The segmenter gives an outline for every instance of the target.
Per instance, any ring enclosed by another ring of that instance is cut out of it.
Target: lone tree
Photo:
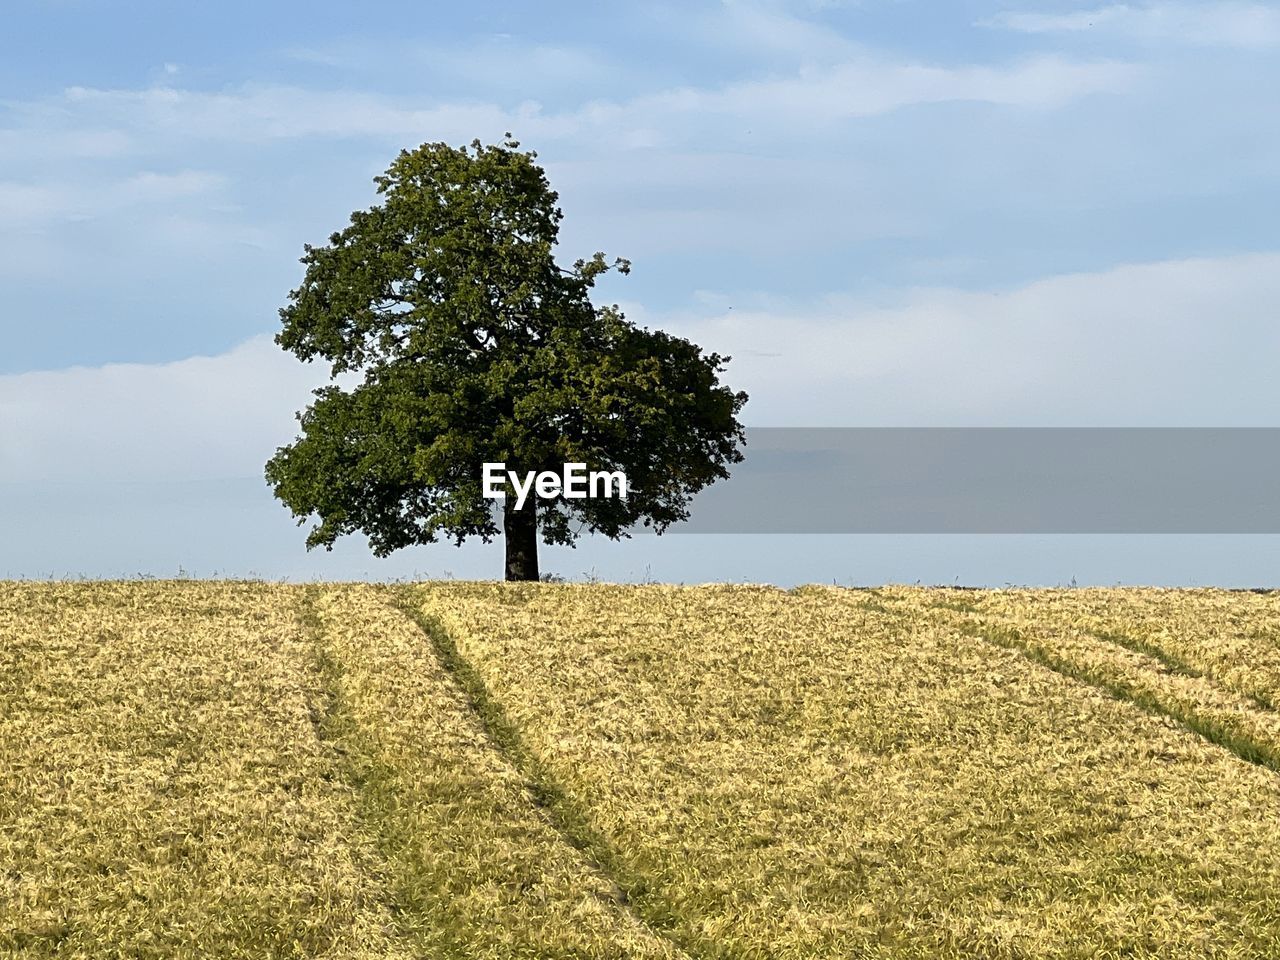
[[[268,483],[301,524],[318,517],[305,542],[330,549],[339,536],[362,531],[379,557],[410,545],[479,537],[486,542],[505,532],[507,580],[538,580],[537,540],[570,545],[584,529],[617,539],[638,522],[661,530],[688,516],[689,498],[741,460],[739,411],[748,397],[719,383],[727,359],[683,339],[630,324],[616,306],[594,307],[589,296],[597,277],[611,269],[629,273],[629,262],[597,254],[563,269],[553,258],[562,214],[542,168],[508,136],[500,145],[455,148],[438,142],[403,152],[376,181],[380,203],[360,212],[324,246],[304,248],[305,278],[280,312],[283,328],[275,342],[305,361],[322,358],[330,363],[330,381],[298,417],[302,433],[265,466]],[[482,464],[497,461],[522,474],[581,462],[593,470],[624,471],[630,484],[626,499],[529,499],[517,510],[514,495],[504,498],[502,530],[482,491]]]

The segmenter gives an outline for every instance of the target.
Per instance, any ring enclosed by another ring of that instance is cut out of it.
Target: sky
[[[315,554],[261,481],[263,462],[297,432],[293,416],[324,377],[274,346],[278,309],[301,277],[300,254],[375,201],[372,180],[401,149],[429,141],[497,141],[508,131],[537,153],[562,201],[562,262],[600,250],[632,260],[631,276],[607,278],[598,293],[635,319],[733,356],[726,379],[752,396],[743,418],[751,426],[1277,426],[1280,283],[1280,4],[1259,2],[1045,3],[897,0],[649,4],[175,3],[154,0],[8,0],[0,43],[0,577],[230,575],[285,577],[497,576],[501,545],[418,548],[379,562],[357,541]],[[543,567],[573,578],[859,582],[1271,584],[1280,580],[1276,537],[665,537],[547,551]]]

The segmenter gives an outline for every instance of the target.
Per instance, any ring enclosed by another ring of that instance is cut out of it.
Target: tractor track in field
[[[310,584],[302,592],[297,612],[298,620],[312,647],[313,665],[319,680],[309,705],[310,720],[317,742],[329,753],[332,764],[332,775],[346,786],[355,798],[360,822],[369,831],[380,859],[378,879],[388,895],[383,904],[390,922],[406,945],[414,943],[417,939],[390,873],[391,855],[382,842],[378,827],[378,814],[368,795],[368,773],[362,770],[348,743],[356,725],[346,708],[340,691],[342,667],[326,643],[325,630],[317,608],[322,589]]]
[[[723,952],[690,954],[685,950],[681,939],[654,922],[634,904],[609,867],[610,853],[604,840],[593,833],[574,803],[562,793],[536,758],[526,749],[500,703],[489,694],[479,676],[440,625],[414,608],[404,593],[392,592],[385,604],[423,634],[448,683],[453,684],[461,708],[470,710],[491,750],[521,777],[529,798],[558,839],[576,851],[581,864],[608,888],[594,895],[613,903],[637,926],[669,945],[672,959],[730,956]],[[310,720],[318,740],[333,754],[335,776],[341,779],[359,799],[362,821],[377,841],[381,856],[388,864],[404,856],[404,850],[387,840],[401,829],[375,793],[388,787],[380,779],[378,767],[357,744],[367,733],[348,708],[342,691],[343,662],[329,648],[318,612],[319,589],[305,589],[297,616],[314,645],[314,664],[320,683],[310,705]],[[468,944],[453,931],[422,929],[416,895],[398,887],[390,870],[378,872],[390,895],[384,906],[403,940],[427,951],[426,956],[470,956]]]
[[[531,797],[564,842],[580,854],[588,866],[611,886],[615,900],[636,922],[673,947],[680,955],[692,958],[721,958],[733,960],[739,953],[681,929],[678,918],[667,903],[654,893],[646,879],[630,870],[612,845],[591,823],[585,808],[558,783],[552,772],[530,748],[500,702],[439,620],[417,608],[407,590],[400,590],[391,604],[426,637],[443,669],[461,691],[494,749],[520,774]]]
[[[1013,652],[1070,679],[1092,686],[1149,713],[1173,720],[1192,733],[1247,762],[1280,774],[1280,714],[1270,702],[1225,687],[1218,679],[1152,644],[1112,631],[1085,631],[1085,636],[1147,662],[1141,673],[1091,664],[1051,648],[1053,644],[966,601],[943,600],[931,603],[931,612],[942,614],[939,619],[963,634]],[[1180,677],[1189,688],[1200,688],[1203,703],[1180,701],[1167,689],[1161,690],[1161,678]],[[1260,731],[1269,732],[1270,736],[1258,736]]]

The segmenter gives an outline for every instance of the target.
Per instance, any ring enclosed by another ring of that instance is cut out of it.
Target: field
[[[0,958],[339,958],[1280,957],[1280,595],[1215,591],[878,589],[460,584],[307,586],[185,581],[75,584],[0,584]]]

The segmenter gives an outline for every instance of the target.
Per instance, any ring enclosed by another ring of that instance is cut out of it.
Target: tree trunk
[[[531,495],[521,510],[515,509],[515,495],[507,494],[504,507],[505,560],[505,580],[510,581],[536,581],[540,579],[537,550],[537,532],[536,499]]]

